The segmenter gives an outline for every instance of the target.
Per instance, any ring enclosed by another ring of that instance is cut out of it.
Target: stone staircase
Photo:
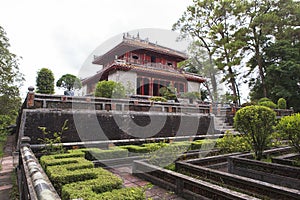
[[[233,126],[228,123],[226,123],[226,109],[222,109],[222,107],[216,114],[215,112],[214,121],[215,129],[218,134],[223,134],[227,131],[229,131],[234,134],[239,134],[238,132],[234,130]]]

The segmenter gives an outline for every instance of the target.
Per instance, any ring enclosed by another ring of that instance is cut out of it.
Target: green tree
[[[159,89],[159,92],[165,99],[170,100],[177,100],[176,92],[176,88],[172,87],[173,86],[169,86],[167,87],[163,87]]]
[[[67,89],[69,91],[71,91],[75,89],[80,89],[82,86],[80,79],[75,76],[71,74],[66,74],[64,75],[56,82],[56,86],[59,87]]]
[[[95,94],[96,97],[115,98],[124,98],[125,96],[125,90],[124,86],[120,83],[116,82],[109,80],[111,81],[101,81],[96,85]]]
[[[0,25],[0,109],[0,115],[8,116],[11,124],[14,121],[18,113],[21,103],[21,99],[19,96],[19,88],[24,80],[23,75],[19,70],[19,58],[14,54],[9,51],[10,45],[9,40],[6,35],[6,33]]]
[[[248,41],[247,50],[250,50],[254,55],[247,64],[250,68],[250,72],[258,70],[259,74],[259,79],[251,79],[250,83],[251,91],[251,98],[254,100],[263,97],[270,97],[273,101],[277,101],[279,97],[278,93],[284,93],[285,86],[281,88],[282,82],[276,85],[279,87],[274,87],[273,83],[279,83],[277,81],[273,82],[278,76],[270,77],[269,73],[274,71],[274,68],[281,68],[277,71],[280,78],[281,70],[286,71],[280,65],[281,59],[276,59],[277,56],[281,57],[285,57],[287,51],[292,50],[291,46],[295,46],[297,54],[288,54],[293,58],[299,57],[299,52],[296,47],[299,43],[299,30],[300,10],[299,8],[300,2],[289,0],[280,0],[276,1],[266,0],[256,0],[254,1],[250,1],[247,14],[250,16],[250,21],[247,34],[244,40]],[[287,93],[282,97],[286,98],[289,94]],[[276,98],[270,96],[276,94]],[[272,81],[268,79],[273,78]]]
[[[37,93],[46,94],[54,94],[54,81],[55,79],[53,73],[50,69],[45,68],[41,68],[37,73],[36,83],[37,89]]]
[[[280,98],[279,100],[278,98],[277,105],[278,109],[286,109],[287,106],[286,101],[284,98]]]
[[[242,19],[241,15],[244,11],[244,5],[241,1],[233,0],[221,1],[223,0],[194,0],[192,6],[189,6],[180,19],[173,26],[173,30],[180,30],[183,36],[183,37],[190,36],[208,52],[210,70],[214,68],[214,63],[224,73],[223,80],[228,82],[233,93],[235,103],[239,98],[236,80],[238,74],[234,68],[240,64],[242,57],[240,49],[245,46],[245,42],[241,38],[244,32],[243,25],[244,20]],[[212,80],[213,89],[214,93],[217,90],[216,85],[216,80]]]
[[[300,153],[300,115],[299,113],[288,116],[282,117],[279,123],[277,124],[276,128],[280,133],[285,135],[290,140],[293,147]]]
[[[251,146],[254,151],[256,160],[261,160],[264,149],[267,147],[269,140],[273,131],[273,127],[275,124],[276,117],[276,113],[271,109],[267,107],[263,106],[247,106],[237,111],[237,112],[234,118],[234,127],[240,132],[246,135],[248,142]]]

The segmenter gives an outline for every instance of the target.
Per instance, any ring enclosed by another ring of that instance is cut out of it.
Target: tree
[[[263,106],[247,106],[238,110],[234,118],[234,127],[241,133],[245,134],[248,142],[251,146],[255,153],[255,158],[261,161],[264,150],[267,146],[271,135],[273,131],[273,127],[275,124],[276,117],[276,113],[271,109],[267,107]]]
[[[75,76],[71,74],[67,74],[63,75],[56,83],[56,86],[59,87],[67,89],[67,91],[71,91],[75,89],[80,89],[82,86],[80,79]]]
[[[21,103],[21,99],[19,96],[19,88],[24,80],[23,74],[20,73],[19,68],[19,58],[14,54],[9,51],[10,44],[5,31],[0,25],[0,107],[1,107],[0,111],[0,115],[3,115],[3,119],[8,117],[11,124],[15,119],[18,113]]]
[[[120,83],[116,82],[109,80],[111,81],[101,81],[97,83],[95,91],[95,96],[97,97],[114,98],[124,98],[125,96],[125,90],[124,86]]]
[[[54,81],[55,79],[53,73],[50,69],[45,68],[41,68],[37,73],[36,83],[37,89],[37,93],[46,94],[54,94]]]
[[[290,141],[293,147],[300,153],[300,114],[298,113],[290,116],[286,116],[282,118],[281,119],[277,125],[276,128],[279,132],[285,135]]]
[[[240,1],[234,0],[229,0],[225,1],[219,0],[194,0],[192,6],[189,6],[180,19],[173,26],[173,30],[180,30],[183,36],[183,37],[190,36],[198,42],[208,53],[210,69],[214,67],[214,62],[224,74],[223,81],[227,81],[230,84],[235,103],[238,99],[238,96],[236,78],[238,74],[234,69],[234,67],[240,64],[242,57],[240,49],[244,47],[245,43],[241,38],[244,32],[242,25],[243,21],[240,14],[244,12],[244,5]],[[217,90],[216,85],[216,80],[212,79],[213,89],[215,91]]]
[[[279,96],[279,93],[284,93],[284,89],[290,92],[292,89],[286,88],[287,84],[280,83],[281,86],[277,87],[273,87],[274,82],[275,83],[282,80],[277,78],[281,76],[285,77],[285,73],[289,70],[284,70],[284,66],[293,65],[294,71],[296,68],[295,63],[284,63],[284,62],[295,60],[295,58],[299,58],[299,23],[300,11],[299,7],[300,3],[292,0],[281,0],[277,1],[265,0],[254,0],[249,5],[248,14],[250,17],[249,32],[245,38],[248,42],[247,48],[255,54],[248,63],[251,72],[258,68],[259,75],[259,79],[252,79],[250,82],[252,100],[258,99],[262,97],[268,97],[275,101],[279,98],[289,96],[288,92],[283,96]],[[277,71],[276,75],[275,77],[273,71]],[[289,80],[283,79],[284,82]],[[289,58],[285,57],[289,54]],[[273,75],[269,75],[270,71]],[[275,98],[274,93],[277,93]]]

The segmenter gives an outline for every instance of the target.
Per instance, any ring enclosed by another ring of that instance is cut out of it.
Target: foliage
[[[297,113],[290,116],[286,116],[282,118],[281,119],[277,125],[276,128],[279,132],[285,135],[290,140],[293,147],[300,153],[300,113]]]
[[[170,100],[176,100],[177,98],[176,93],[176,89],[174,87],[170,86],[166,87],[163,87],[159,89],[159,92],[165,99]]]
[[[286,100],[284,98],[280,98],[279,100],[278,98],[277,105],[278,109],[286,109],[287,107]]]
[[[8,125],[10,125],[11,121],[11,117],[10,119],[9,115],[0,115],[0,136],[3,136],[8,134],[8,130],[7,129]]]
[[[260,103],[257,105],[268,107],[272,109],[278,108],[277,107],[277,105],[271,101],[265,101]]]
[[[92,186],[95,186],[93,185],[86,185],[84,184],[85,187],[83,187],[78,184],[73,183],[75,184],[69,184],[64,186],[62,192],[62,199],[68,200],[71,199],[76,199],[81,198],[91,200],[112,200],[110,199],[119,200],[127,199],[134,200],[143,200],[145,199],[145,195],[144,188],[142,187],[132,187],[109,191],[102,193],[98,194],[94,192]]]
[[[256,22],[257,29],[254,29],[259,33],[261,33],[259,39],[260,45],[256,48],[260,50],[260,60],[261,70],[260,74],[264,79],[263,83],[261,78],[259,79],[252,79],[250,83],[251,91],[251,99],[253,100],[258,99],[263,96],[268,96],[275,102],[282,97],[286,99],[290,107],[294,107],[295,111],[300,111],[300,107],[298,103],[300,100],[299,93],[300,89],[298,85],[300,79],[299,72],[300,74],[299,54],[300,40],[299,17],[300,3],[297,1],[288,0],[286,1],[261,1],[265,3],[265,14],[258,16],[258,20]],[[250,59],[249,66],[252,68],[258,65],[257,58]]]
[[[11,123],[16,119],[21,103],[21,99],[19,96],[19,89],[21,85],[24,80],[23,74],[19,70],[19,57],[14,54],[9,50],[10,46],[9,39],[7,38],[5,30],[0,26],[0,109],[0,115],[5,115],[9,117]]]
[[[210,149],[212,148],[209,148],[214,146],[216,141],[214,140],[209,139],[205,139],[203,140],[197,140],[192,142],[190,148],[191,150],[202,149]]]
[[[67,74],[63,75],[56,83],[56,86],[59,87],[67,89],[69,91],[76,89],[80,89],[82,86],[80,79],[75,76],[71,74]]]
[[[116,147],[114,147],[106,150],[95,148],[88,149],[88,148],[85,149],[69,150],[69,152],[84,152],[85,154],[85,158],[89,160],[103,160],[108,159],[123,158],[128,157],[128,151],[129,150]]]
[[[55,79],[53,73],[50,69],[45,68],[41,68],[37,73],[36,81],[37,91],[36,91],[37,93],[48,94],[54,94],[54,81]]]
[[[127,149],[129,152],[138,153],[146,153],[153,152],[168,145],[169,144],[161,142],[159,143],[147,143],[140,145],[132,145],[120,146],[119,148]]]
[[[175,142],[168,145],[163,148],[159,149],[151,154],[149,159],[149,163],[150,163],[157,166],[164,167],[168,166],[169,165],[178,159],[181,154],[185,152],[190,148],[191,144],[190,142]]]
[[[233,135],[231,132],[227,131],[224,136],[224,137],[217,140],[217,148],[219,148],[221,152],[226,153],[239,152],[250,151],[251,149],[251,147],[247,140],[245,135]]]
[[[201,94],[198,92],[188,92],[184,93],[181,97],[186,98],[193,100],[197,100],[201,99]]]
[[[68,130],[67,123],[69,122],[66,119],[61,129],[61,131],[52,133],[51,135],[51,132],[46,130],[46,127],[38,127],[42,132],[44,136],[44,138],[40,138],[38,139],[42,142],[41,143],[46,145],[43,151],[50,154],[61,153],[65,152],[65,150],[61,141],[61,138],[64,132],[64,131]]]
[[[223,81],[226,81],[231,87],[234,99],[238,99],[237,85],[236,80],[237,75],[235,68],[240,64],[242,57],[241,53],[243,52],[241,50],[247,42],[243,41],[244,29],[244,20],[241,16],[245,11],[243,4],[239,1],[232,0],[226,1],[216,0],[194,0],[193,5],[189,6],[180,19],[173,26],[173,30],[180,30],[183,37],[189,36],[193,38],[199,47],[200,51],[204,49],[208,55],[208,60],[211,76],[209,76],[212,80],[213,92],[215,93],[217,89],[217,84],[213,70],[215,66],[224,73]]]
[[[150,101],[161,102],[167,102],[167,99],[163,97],[158,96],[154,96],[150,98]]]
[[[116,82],[109,80],[111,81],[102,81],[100,82],[96,85],[95,94],[96,97],[115,98],[124,98],[125,96],[125,90],[124,86],[120,83]]]
[[[50,180],[55,188],[64,200],[84,198],[89,200],[108,199],[134,199],[138,200],[145,199],[145,188],[122,188],[122,180],[110,172],[102,168],[93,168],[93,163],[83,158],[85,150],[81,149],[82,150],[75,150],[70,153],[44,156],[41,157],[40,162],[44,168]]]
[[[267,146],[271,135],[273,131],[273,127],[275,123],[276,113],[271,109],[264,106],[248,106],[238,110],[234,118],[234,127],[240,132],[246,135],[249,143],[251,147],[255,154],[255,158],[258,160],[262,159],[262,155],[263,151]]]
[[[263,106],[265,106],[273,109],[277,108],[277,105],[268,98],[265,97],[260,99],[259,98],[258,105]]]

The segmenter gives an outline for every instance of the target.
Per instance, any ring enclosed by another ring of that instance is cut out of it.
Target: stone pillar
[[[34,101],[35,93],[32,91],[34,91],[34,87],[30,86],[29,88],[28,86],[29,93],[28,91],[27,98],[27,106],[25,107],[30,108],[34,107]]]

